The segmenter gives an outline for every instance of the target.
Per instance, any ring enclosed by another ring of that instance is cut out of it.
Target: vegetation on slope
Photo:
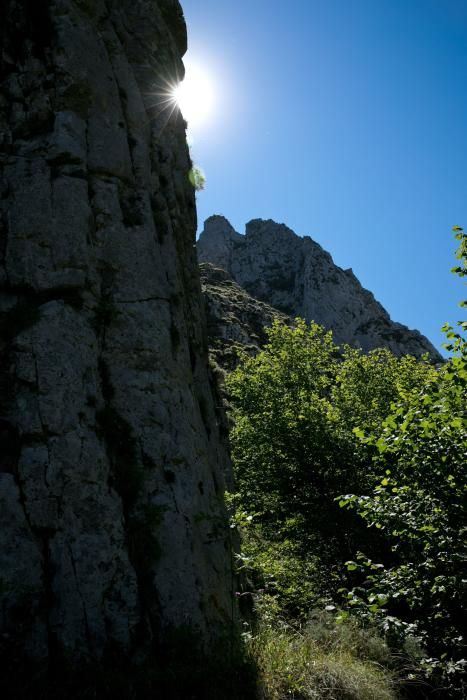
[[[293,330],[277,323],[268,331],[269,343],[256,358],[246,357],[227,380],[235,424],[231,437],[239,493],[230,498],[244,539],[239,565],[247,577],[260,622],[246,633],[258,664],[266,698],[338,697],[342,698],[395,697],[389,677],[356,656],[354,647],[332,648],[312,639],[314,611],[328,609],[338,626],[335,639],[340,639],[349,623],[364,636],[378,631],[392,651],[378,663],[399,677],[399,691],[411,697],[426,697],[437,689],[440,697],[464,698],[462,643],[462,567],[465,563],[465,487],[463,476],[466,455],[467,349],[461,330],[445,327],[452,356],[442,367],[434,368],[427,359],[397,358],[382,349],[365,355],[354,349],[335,347],[331,335],[318,326],[298,320]],[[453,270],[463,277],[466,273],[467,236],[457,228],[459,266]],[[321,678],[320,670],[339,664],[339,689]],[[348,688],[362,672],[369,690]]]

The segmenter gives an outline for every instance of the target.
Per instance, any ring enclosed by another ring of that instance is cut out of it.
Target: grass
[[[338,626],[329,624],[318,618],[302,629],[294,628],[283,621],[262,622],[248,643],[249,652],[257,668],[260,700],[395,700],[397,696],[391,674],[381,663],[389,659],[389,654],[383,642],[371,634],[347,625]],[[371,659],[372,654],[377,660]]]

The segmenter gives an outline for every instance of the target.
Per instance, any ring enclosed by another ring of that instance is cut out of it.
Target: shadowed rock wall
[[[99,658],[109,647],[135,651],[163,638],[165,629],[187,625],[199,631],[199,639],[208,640],[219,633],[232,616],[231,567],[223,495],[223,470],[229,463],[219,429],[208,376],[206,338],[194,244],[196,224],[194,193],[188,179],[190,163],[182,117],[168,109],[162,92],[183,73],[181,58],[187,44],[182,12],[177,0],[3,0],[1,35],[0,150],[1,182],[0,242],[0,658],[53,659],[55,654]]]
[[[249,295],[246,290],[232,280],[224,270],[209,263],[200,263],[200,272],[202,288],[206,309],[210,356],[215,364],[228,371],[238,366],[240,352],[245,351],[254,356],[267,341],[266,328],[271,326],[275,320],[291,325],[292,320],[281,312]]]

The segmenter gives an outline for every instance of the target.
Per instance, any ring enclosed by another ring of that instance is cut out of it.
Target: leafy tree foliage
[[[391,545],[392,556],[386,565],[376,564],[363,554],[346,566],[360,578],[359,585],[348,594],[349,608],[366,617],[374,617],[392,636],[417,635],[429,655],[421,662],[429,676],[441,675],[457,698],[467,689],[461,674],[465,666],[463,636],[465,626],[466,500],[465,469],[467,459],[467,344],[462,332],[467,326],[460,321],[461,333],[446,325],[448,348],[455,354],[423,388],[402,393],[399,400],[380,428],[368,436],[361,430],[355,430],[364,443],[377,448],[372,468],[379,473],[371,495],[345,496],[339,505],[355,509],[368,524],[384,533]],[[462,276],[466,274],[467,238],[461,229],[456,229],[456,236],[460,242],[458,254],[462,264],[453,270]]]
[[[262,585],[261,606],[274,616],[287,614],[304,619],[317,604],[332,612],[340,595],[345,599],[335,621],[342,623],[357,618],[382,630],[395,649],[418,651],[418,671],[442,687],[441,697],[463,697],[466,689],[462,679],[464,610],[466,506],[464,473],[467,454],[467,344],[463,335],[467,322],[444,326],[451,356],[442,367],[433,367],[427,359],[397,358],[384,349],[364,354],[350,347],[338,348],[324,329],[297,319],[294,329],[276,323],[268,332],[269,343],[257,357],[246,357],[228,379],[234,424],[231,436],[238,489],[232,500],[237,509],[236,520],[245,534],[240,563],[252,578],[257,591]],[[456,226],[458,265],[452,270],[461,277],[467,276],[467,235]]]
[[[341,350],[332,342],[332,334],[313,323],[308,325],[298,318],[293,329],[277,323],[268,332],[269,342],[262,353],[253,358],[245,356],[239,368],[230,375],[227,383],[233,407],[234,426],[231,436],[239,492],[237,499],[238,510],[253,515],[255,524],[244,543],[243,556],[259,565],[265,581],[291,613],[304,615],[320,599],[332,597],[345,580],[345,563],[363,536],[376,552],[382,544],[379,532],[368,534],[356,514],[339,508],[336,496],[350,490],[370,493],[372,481],[368,467],[374,447],[361,444],[351,429],[358,425],[371,429],[380,424],[401,392],[411,392],[437,373],[428,361],[418,361],[410,357],[397,358],[385,350],[376,350],[367,355],[348,347]]]

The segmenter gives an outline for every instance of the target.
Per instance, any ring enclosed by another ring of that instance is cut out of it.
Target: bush
[[[422,389],[405,392],[379,428],[366,437],[364,431],[356,430],[363,442],[374,447],[376,454],[370,469],[377,476],[370,495],[347,495],[340,500],[341,506],[356,510],[369,527],[379,529],[391,547],[391,554],[384,563],[376,563],[360,552],[347,566],[355,577],[356,585],[348,594],[348,609],[362,617],[376,621],[394,643],[402,645],[407,636],[418,638],[427,653],[420,661],[420,666],[428,680],[442,684],[444,696],[462,697],[465,690],[464,599],[466,548],[465,458],[467,453],[467,343],[463,336],[447,326],[449,349],[455,353]],[[467,238],[459,228],[455,236],[461,241],[458,256],[464,263],[455,272],[466,270]]]
[[[206,183],[206,177],[203,171],[198,166],[193,166],[188,175],[189,180],[195,191],[201,191],[205,189]]]
[[[333,658],[311,663],[310,656],[318,658],[323,645],[301,627],[278,627],[271,623],[277,616],[303,624],[313,606],[332,608],[345,592],[345,599],[335,621],[347,626],[352,615],[372,627],[377,625],[400,657],[398,664],[406,679],[439,686],[443,697],[462,698],[465,691],[462,622],[464,618],[462,592],[465,557],[465,456],[467,452],[467,345],[461,333],[446,325],[447,347],[455,355],[437,369],[427,359],[397,358],[385,349],[364,354],[350,347],[336,348],[331,335],[318,326],[297,319],[294,329],[277,323],[267,331],[269,342],[257,357],[244,357],[239,367],[226,379],[233,409],[234,426],[231,434],[234,464],[239,491],[233,499],[237,522],[245,532],[241,566],[249,578],[253,594],[267,607],[255,649],[271,697],[329,697],[314,694],[314,680],[321,677],[321,693],[335,692],[334,697],[355,697],[351,681],[348,688],[339,674],[344,667],[357,678],[367,670],[352,666],[356,651],[340,645]],[[457,227],[459,266],[453,270],[463,277],[467,274],[467,236]],[[364,688],[358,697],[371,697]],[[467,322],[462,321],[459,329],[467,331]]]
[[[423,385],[435,371],[428,362],[396,357],[386,350],[377,350],[366,356],[351,347],[341,351],[332,342],[332,335],[317,325],[297,319],[294,329],[276,322],[267,332],[270,343],[254,358],[244,357],[241,364],[226,380],[233,408],[234,427],[231,433],[234,466],[238,487],[236,502],[239,511],[253,515],[253,526],[248,530],[243,552],[249,557],[254,579],[260,587],[267,586],[290,614],[304,616],[325,597],[331,597],[345,582],[344,563],[355,550],[355,543],[364,538],[376,552],[381,545],[379,534],[369,533],[355,513],[342,511],[335,499],[338,495],[351,489],[370,492],[372,485],[371,460],[372,448],[360,442],[352,431],[357,424],[372,428],[380,424],[399,392]]]

